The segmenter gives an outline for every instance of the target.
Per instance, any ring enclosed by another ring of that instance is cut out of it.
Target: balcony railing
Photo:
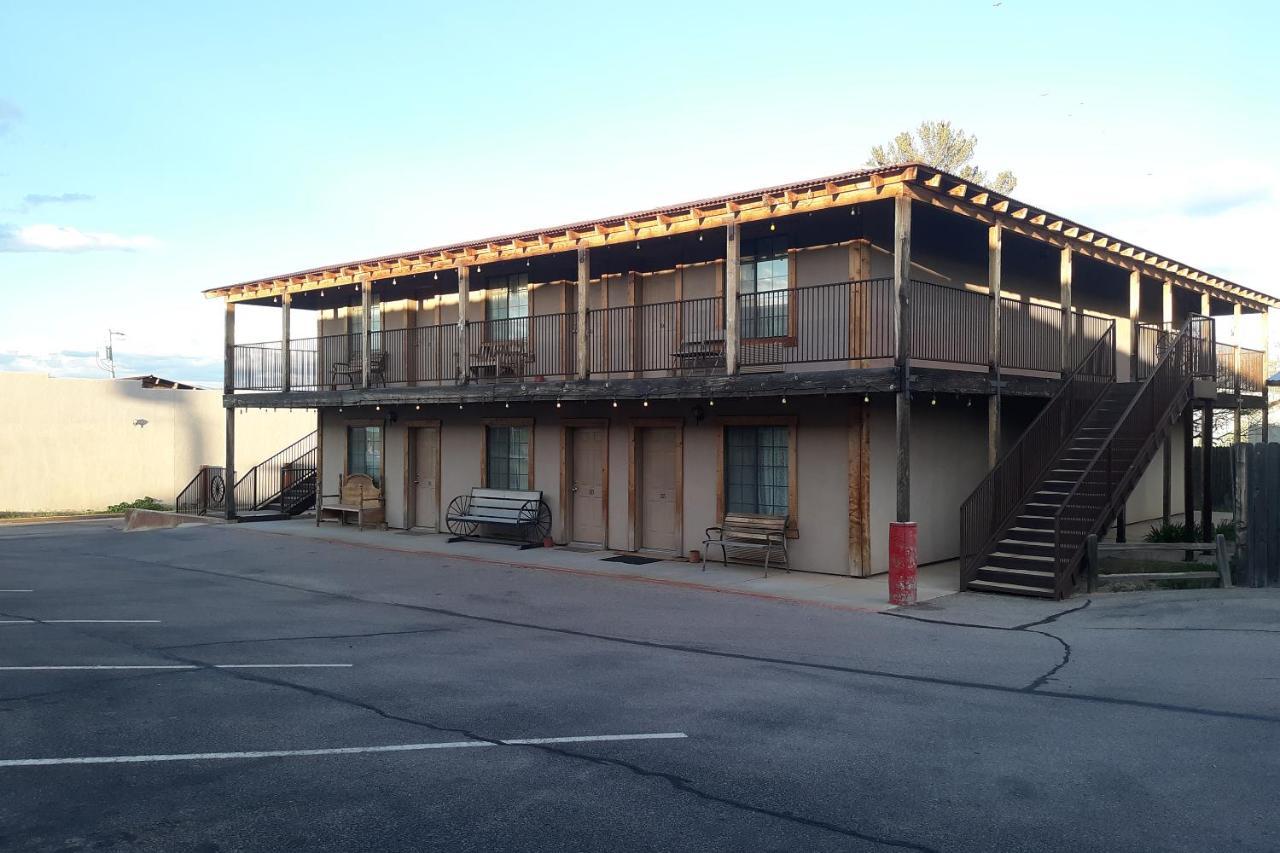
[[[577,376],[576,313],[560,313],[468,323],[462,330],[455,323],[370,332],[366,370],[362,336],[345,334],[290,340],[287,389],[299,391],[346,390],[368,386],[446,386],[464,382],[561,380]],[[737,297],[739,367],[744,372],[890,366],[898,349],[893,320],[897,302],[892,279],[883,278],[741,294]],[[587,318],[587,370],[588,376],[646,378],[724,373],[726,363],[725,299],[720,296],[589,310]],[[990,299],[985,293],[913,281],[910,353],[914,362],[982,369],[990,360]],[[1055,375],[1063,371],[1063,312],[1059,307],[1003,298],[1000,303],[1000,358],[1002,370]],[[279,341],[236,345],[233,366],[236,391],[283,391],[284,360]],[[1113,320],[1076,311],[1070,313],[1067,362],[1076,364],[1113,327]],[[1154,353],[1157,334],[1145,340]]]
[[[1228,344],[1216,343],[1216,389],[1224,393],[1259,395],[1265,393],[1265,355],[1263,351],[1241,347],[1239,351],[1239,366],[1235,362],[1235,346]]]

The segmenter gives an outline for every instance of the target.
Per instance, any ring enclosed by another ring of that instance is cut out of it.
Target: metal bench
[[[515,528],[523,540],[522,548],[540,547],[551,530],[551,513],[540,492],[478,488],[472,488],[469,494],[456,497],[450,503],[446,516],[446,526],[453,535],[448,542],[487,538],[477,535],[483,526]]]
[[[702,570],[705,571],[708,551],[713,547],[719,547],[722,552],[722,563],[727,565],[731,558],[739,563],[742,557],[763,552],[765,577],[767,577],[771,555],[778,554],[786,570],[790,573],[790,566],[786,538],[787,517],[744,513],[727,513],[720,526],[707,528],[703,542]]]
[[[385,510],[381,491],[373,482],[372,478],[365,474],[352,474],[342,479],[340,486],[340,493],[335,495],[322,495],[316,514],[317,527],[322,521],[333,520],[345,525],[349,518],[353,518],[359,530],[368,525],[375,525],[385,528]],[[327,499],[335,502],[326,503]]]

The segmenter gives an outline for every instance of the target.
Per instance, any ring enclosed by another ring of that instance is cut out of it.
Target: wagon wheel
[[[540,500],[534,505],[527,505],[520,510],[519,523],[531,542],[541,542],[551,533],[552,517],[551,512],[545,501]]]
[[[456,536],[470,537],[475,535],[480,526],[476,523],[459,519],[455,516],[465,515],[469,507],[469,500],[467,496],[457,496],[450,502],[446,516],[446,525],[449,531]]]

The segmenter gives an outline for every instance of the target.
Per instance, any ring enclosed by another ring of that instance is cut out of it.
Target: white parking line
[[[21,619],[17,620],[0,620],[0,624],[162,624],[162,620],[120,619]]]
[[[109,670],[195,670],[208,668],[221,669],[286,669],[309,668],[349,668],[354,665],[347,663],[292,663],[290,664],[232,664],[210,665],[181,664],[165,665],[49,665],[27,666],[0,666],[0,671],[86,671]]]
[[[333,748],[145,755],[20,759],[0,760],[0,767],[20,767],[83,764],[149,763],[160,762],[295,757],[406,752],[446,749],[573,743],[683,739],[689,736],[682,732],[664,732],[660,733],[647,733],[520,739],[493,741],[470,740],[464,741]]]

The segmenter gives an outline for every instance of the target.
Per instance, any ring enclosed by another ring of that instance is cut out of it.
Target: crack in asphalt
[[[1060,661],[1044,673],[1031,681],[1021,692],[1036,693],[1070,663],[1073,648],[1064,638],[1046,631],[1032,630],[1036,627],[1050,624],[1065,616],[1084,610],[1092,604],[1092,599],[1086,599],[1083,604],[1060,611],[1038,620],[1014,626],[998,626],[930,619],[888,610],[884,615],[921,623],[963,628],[1001,631],[1006,632],[1035,634],[1049,638],[1057,642],[1064,650]]]
[[[214,646],[312,640],[366,639],[380,637],[449,632],[454,629],[442,627],[431,627],[427,628],[360,633],[295,636],[284,636],[260,638],[249,638],[153,647],[157,651],[168,650],[204,648]]]

